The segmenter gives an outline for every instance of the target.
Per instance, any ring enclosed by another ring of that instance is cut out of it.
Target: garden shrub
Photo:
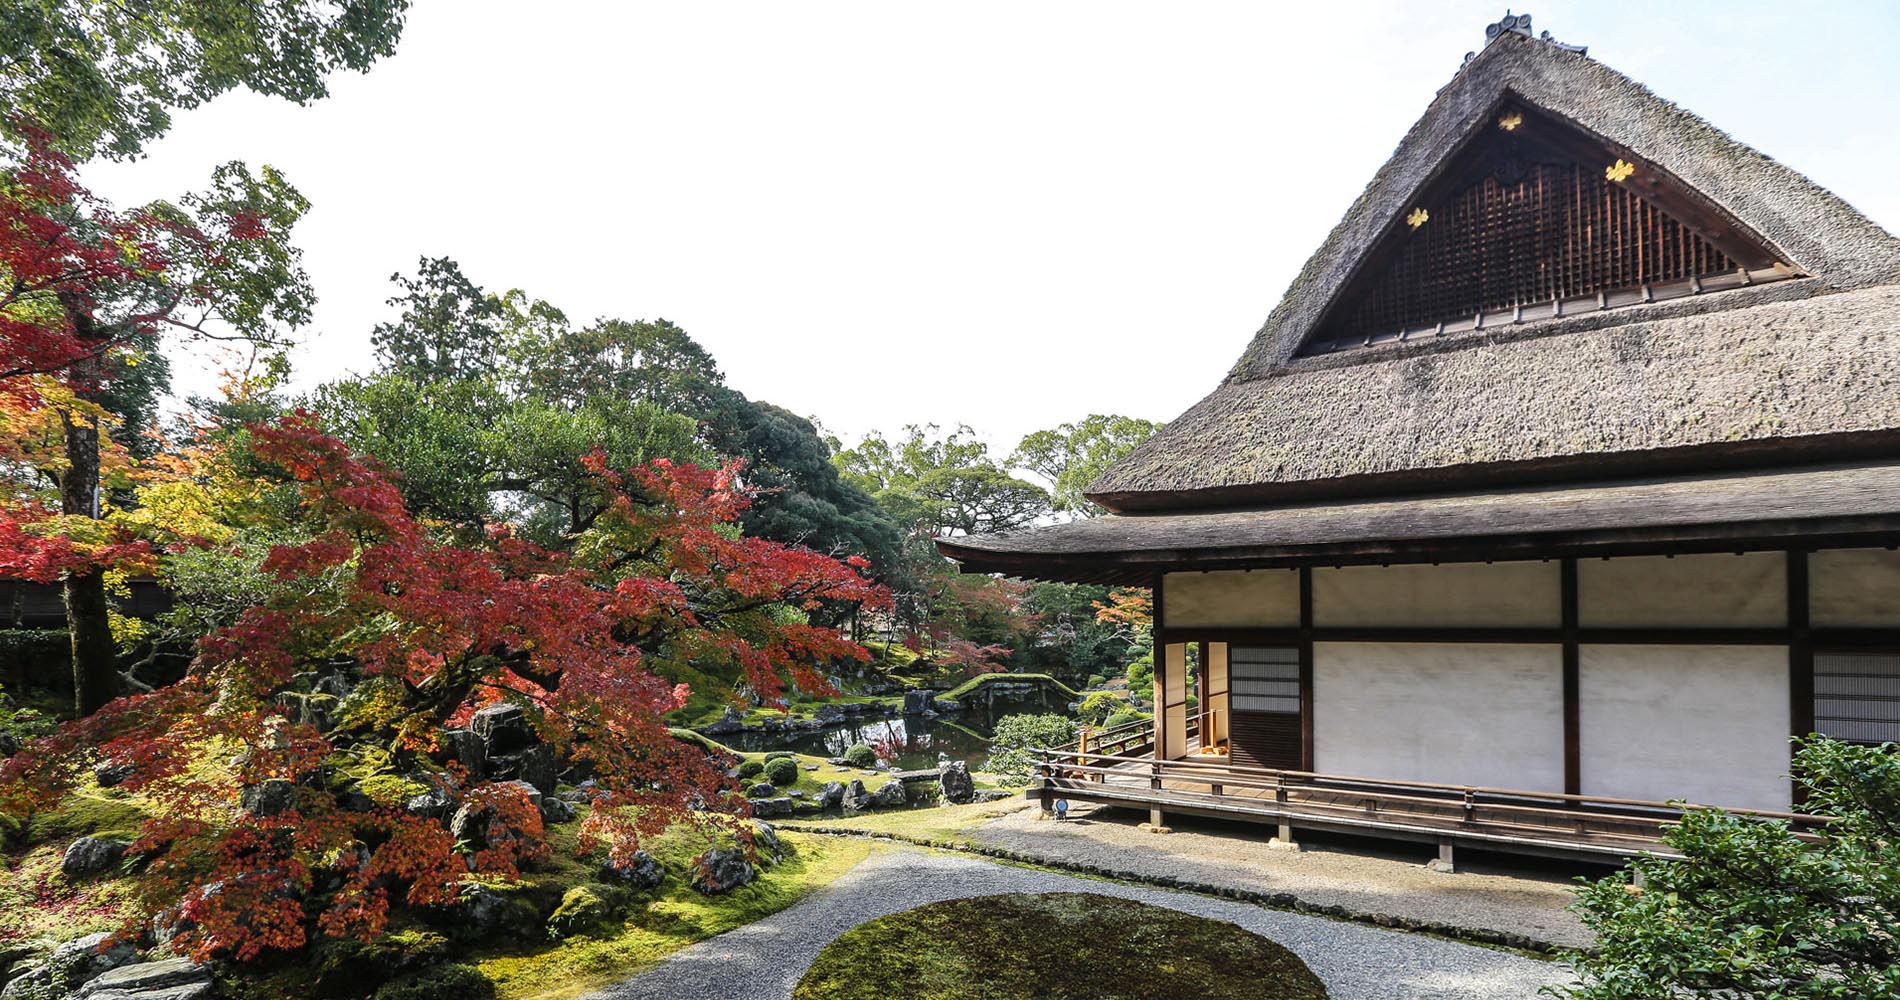
[[[1053,714],[1020,714],[1001,717],[996,724],[987,769],[1008,784],[1027,784],[1032,777],[1035,759],[1030,750],[1051,748],[1075,741],[1078,723],[1069,717]]]
[[[773,784],[781,789],[793,787],[798,781],[800,770],[796,759],[789,757],[776,757],[768,760],[764,766],[764,775]]]
[[[1597,948],[1572,958],[1580,982],[1555,994],[1577,1000],[1647,1000],[1654,997],[1815,998],[1900,996],[1900,970],[1893,945],[1900,936],[1900,879],[1894,871],[1895,832],[1900,830],[1900,754],[1893,745],[1858,746],[1814,736],[1796,740],[1793,781],[1808,793],[1803,810],[1834,817],[1823,840],[1803,841],[1783,822],[1767,822],[1715,809],[1693,808],[1661,838],[1681,859],[1645,855],[1632,860],[1625,870],[1582,887],[1573,906],[1596,938]]]
[[[763,760],[768,764],[773,761],[779,759],[789,759],[796,760],[796,754],[790,751],[779,750],[781,751],[772,751],[765,754]]]
[[[433,967],[386,984],[374,993],[375,1000],[493,1000],[496,992],[493,983],[472,966],[458,964],[446,964]]]
[[[1077,713],[1083,722],[1097,728],[1103,727],[1105,720],[1127,708],[1127,701],[1110,691],[1097,691],[1084,696],[1079,703]]]
[[[1123,711],[1109,716],[1102,724],[1102,729],[1113,729],[1133,722],[1152,719],[1151,714],[1135,711]]]
[[[764,769],[764,765],[760,760],[749,758],[742,761],[738,766],[738,774],[740,778],[748,779],[760,775]]]
[[[1107,679],[1103,674],[1092,674],[1087,679],[1086,683],[1088,688],[1100,688],[1106,685]]]
[[[867,744],[859,743],[851,746],[844,752],[843,757],[847,764],[856,768],[869,768],[874,766],[877,760],[875,750]]]

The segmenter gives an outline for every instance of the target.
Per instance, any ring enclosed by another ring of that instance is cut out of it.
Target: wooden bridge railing
[[[1138,756],[1140,751],[1153,746],[1153,725],[1151,720],[1143,719],[1099,731],[1084,726],[1077,740],[1052,748],[1056,751],[1081,754],[1091,757],[1116,756]],[[1186,736],[1191,739],[1198,735],[1198,718],[1188,718],[1186,722]]]

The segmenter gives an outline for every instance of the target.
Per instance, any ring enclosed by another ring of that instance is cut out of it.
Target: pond
[[[996,719],[1009,714],[1063,712],[1067,709],[1060,698],[1039,693],[1019,698],[997,698],[993,705],[973,704],[961,712],[930,717],[919,716],[853,720],[822,729],[775,733],[756,731],[723,734],[715,738],[737,750],[748,752],[783,750],[824,757],[841,756],[847,747],[860,742],[874,747],[883,761],[902,771],[937,767],[939,753],[967,763],[972,770],[981,770],[987,761],[989,745]]]

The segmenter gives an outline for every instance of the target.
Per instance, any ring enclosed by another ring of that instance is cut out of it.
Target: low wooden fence
[[[1238,766],[1203,757],[1164,761],[1145,756],[1054,749],[1038,751],[1037,786],[1028,794],[1046,799],[1061,797],[1303,827],[1566,856],[1627,855],[1646,850],[1668,854],[1657,838],[1696,805],[1610,797],[1457,785]],[[1788,824],[1804,837],[1817,837],[1832,820],[1824,816],[1755,810],[1728,810],[1735,813]],[[1133,742],[1131,735],[1115,730],[1117,743]]]

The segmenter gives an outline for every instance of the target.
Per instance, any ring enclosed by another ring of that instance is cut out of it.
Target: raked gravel
[[[1279,942],[1297,953],[1324,982],[1335,1000],[1536,1000],[1541,986],[1569,981],[1566,966],[1511,952],[1232,901],[1002,865],[969,856],[895,846],[872,857],[836,881],[782,912],[686,948],[649,970],[593,995],[604,1000],[685,1000],[690,997],[729,1000],[786,1000],[816,954],[841,933],[870,919],[937,901],[1012,892],[1088,892],[1131,899],[1230,922]]]

